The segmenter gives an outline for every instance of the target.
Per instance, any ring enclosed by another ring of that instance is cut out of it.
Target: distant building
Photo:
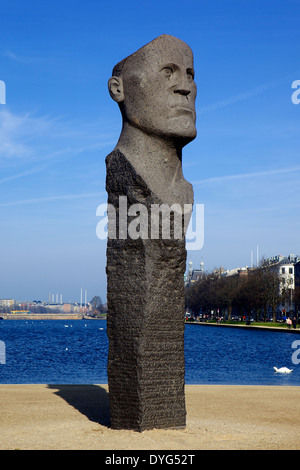
[[[276,264],[283,261],[288,261],[292,264],[295,264],[300,261],[300,256],[292,254],[287,255],[289,256],[278,255],[266,259],[263,264],[265,265],[269,265]]]
[[[229,270],[223,271],[221,274],[222,277],[238,276],[241,277],[247,277],[250,269],[247,265],[246,267],[239,267]]]
[[[62,305],[63,309],[63,313],[73,313],[74,311],[74,305],[69,303],[68,304],[66,303]]]
[[[59,304],[58,304],[52,303],[54,304],[47,304],[45,305],[46,309],[54,312],[62,312],[63,310],[63,305]]]
[[[263,264],[265,265],[268,264],[272,264],[277,263],[281,261],[285,258],[283,255],[275,255],[277,256],[270,257],[265,260]]]
[[[295,289],[298,288],[300,288],[300,261],[299,261],[294,265],[294,269]]]
[[[283,280],[283,284],[282,288],[295,289],[295,274],[294,263],[291,263],[288,259],[284,259],[278,263],[278,273]]]
[[[4,308],[13,309],[15,305],[15,300],[11,299],[0,299],[0,308]]]
[[[282,280],[282,284],[280,287],[281,293],[285,288],[289,293],[285,302],[284,305],[280,306],[284,311],[286,313],[291,314],[295,309],[295,290],[297,286],[300,286],[300,257],[293,254],[286,256],[279,255],[269,258],[264,262],[264,266],[269,266],[276,271]]]
[[[294,290],[295,288],[295,284],[296,278],[300,278],[299,277],[298,269],[295,269],[295,267],[300,261],[300,257],[293,254],[291,254],[285,257],[281,255],[278,255],[271,258],[266,259],[263,266],[270,266],[276,270],[278,274],[283,280],[282,289],[284,288]]]
[[[185,276],[185,285],[188,286],[195,282],[199,281],[204,275],[204,264],[203,260],[201,261],[199,269],[193,269],[193,264],[191,260],[190,259],[188,266],[188,271],[186,275]]]

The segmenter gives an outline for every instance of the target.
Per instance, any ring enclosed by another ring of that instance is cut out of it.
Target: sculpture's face
[[[122,114],[125,121],[149,134],[161,136],[175,141],[180,140],[184,145],[196,137],[196,130],[195,126],[196,116],[195,109],[196,85],[194,81],[193,56],[191,49],[181,40],[168,36],[161,36],[126,60],[122,75],[124,99],[121,105]]]

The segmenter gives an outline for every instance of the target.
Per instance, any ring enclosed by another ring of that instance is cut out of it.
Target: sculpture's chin
[[[195,128],[192,130],[190,129],[185,132],[181,129],[181,131],[176,133],[171,134],[171,139],[173,139],[181,148],[183,147],[192,141],[196,138],[197,134],[196,128]]]
[[[191,119],[173,118],[169,123],[167,131],[165,134],[167,137],[168,135],[176,139],[183,140],[187,143],[195,139],[197,135],[197,132],[194,121]]]

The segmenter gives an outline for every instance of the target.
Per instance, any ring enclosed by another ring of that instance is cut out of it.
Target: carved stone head
[[[196,116],[195,110],[196,86],[194,79],[193,54],[189,46],[179,39],[169,35],[161,35],[116,65],[113,70],[113,75],[109,82],[109,91],[111,96],[119,105],[123,120],[123,131],[126,126],[132,126],[149,135],[171,141],[181,148],[196,137],[196,130],[195,126]]]

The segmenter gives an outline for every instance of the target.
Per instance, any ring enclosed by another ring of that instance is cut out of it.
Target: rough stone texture
[[[185,426],[186,420],[184,385],[184,274],[186,267],[185,237],[175,238],[173,224],[170,239],[150,239],[151,227],[150,216],[152,204],[184,205],[193,203],[193,187],[183,178],[181,162],[182,147],[196,137],[195,120],[195,108],[196,88],[193,78],[193,57],[190,48],[180,40],[171,36],[162,35],[117,65],[109,82],[109,90],[112,97],[119,105],[123,120],[122,130],[116,149],[106,158],[107,172],[106,187],[108,194],[108,203],[116,209],[116,220],[119,227],[119,196],[127,196],[127,205],[142,204],[146,207],[149,215],[149,238],[122,238],[118,232],[116,238],[109,237],[107,247],[107,298],[108,306],[107,329],[109,340],[108,375],[111,421],[113,429],[133,429],[139,431],[154,428],[179,428]],[[127,215],[127,228],[134,218]],[[109,224],[114,220],[109,212]]]
[[[129,238],[125,240],[109,240],[107,252],[108,302],[108,312],[107,329],[109,340],[108,376],[112,427],[118,429],[126,428],[141,431],[152,428],[185,427],[184,370],[184,291],[183,280],[186,264],[186,255],[184,240],[133,240]],[[107,186],[109,190],[109,203],[113,203],[117,206],[116,197],[123,195],[129,190],[128,203],[132,204],[143,200],[152,203],[158,201],[121,153],[115,151],[107,157]],[[125,180],[131,184],[124,185]]]

